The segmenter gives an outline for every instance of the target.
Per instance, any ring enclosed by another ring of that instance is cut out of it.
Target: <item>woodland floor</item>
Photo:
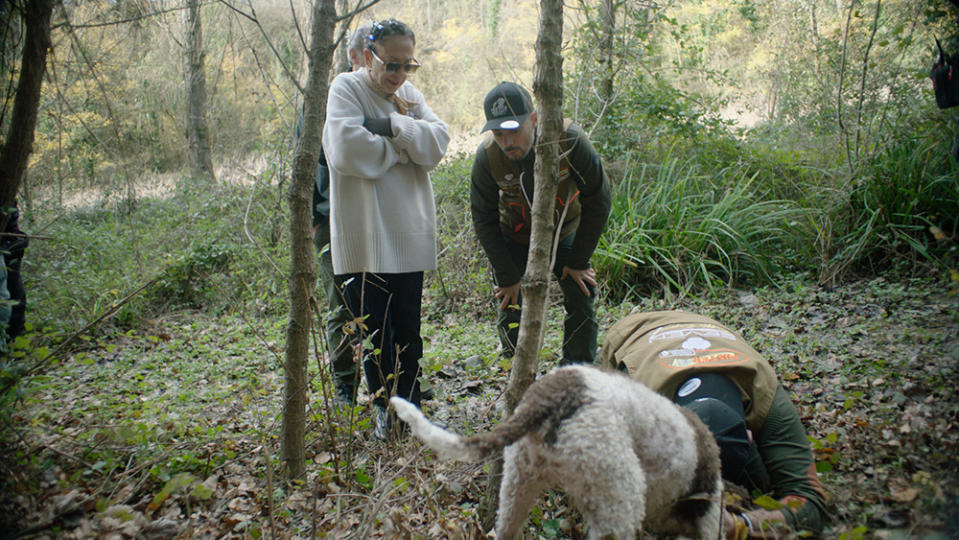
[[[318,382],[314,388],[307,436],[309,465],[306,482],[284,482],[278,462],[285,317],[222,316],[184,312],[155,321],[152,328],[90,339],[26,385],[3,433],[0,538],[482,538],[478,509],[486,483],[485,464],[439,463],[415,441],[386,444],[372,439],[368,411],[363,405],[345,413],[326,406]],[[603,328],[632,309],[686,309],[710,315],[737,330],[772,361],[803,416],[828,494],[831,520],[828,538],[959,538],[959,395],[956,382],[959,359],[959,296],[955,288],[927,279],[896,282],[879,279],[852,283],[830,290],[797,281],[778,289],[732,291],[721,300],[661,299],[599,308]],[[426,312],[424,367],[435,387],[435,398],[423,404],[427,415],[463,433],[487,429],[500,416],[498,402],[507,381],[506,365],[496,353],[492,316],[482,307]],[[528,524],[525,538],[584,538],[581,524],[559,492],[542,497]],[[553,306],[546,349],[555,351],[560,312]],[[550,368],[556,358],[547,354],[540,368]]]

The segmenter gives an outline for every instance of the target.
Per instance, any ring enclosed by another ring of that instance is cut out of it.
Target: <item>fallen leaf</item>
[[[890,493],[893,500],[898,502],[907,503],[914,501],[918,496],[920,492],[918,488],[910,488],[900,489],[902,490],[892,489]]]
[[[937,242],[941,242],[947,240],[948,236],[944,232],[944,231],[935,225],[931,225],[929,228],[930,233],[932,234],[934,238]]]

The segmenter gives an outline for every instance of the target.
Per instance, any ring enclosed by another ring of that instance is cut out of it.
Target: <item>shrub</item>
[[[923,266],[939,267],[949,264],[948,257],[959,229],[959,171],[946,146],[947,140],[928,142],[917,136],[901,137],[879,151],[865,166],[863,172],[853,183],[847,199],[832,209],[833,221],[839,224],[833,242],[837,248],[832,252],[826,272],[831,280],[848,272],[873,275],[890,270],[913,272]]]
[[[231,264],[236,258],[239,251],[237,245],[217,241],[207,242],[201,241],[190,246],[189,250],[175,259],[172,264],[166,267],[150,293],[151,303],[164,308],[170,307],[205,308],[213,301],[218,294],[217,282],[221,282],[229,272]]]

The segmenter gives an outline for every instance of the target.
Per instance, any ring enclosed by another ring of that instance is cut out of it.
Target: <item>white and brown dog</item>
[[[631,539],[644,527],[651,532],[681,535],[704,539],[720,538],[722,506],[722,484],[718,446],[699,417],[623,374],[590,366],[578,365],[555,369],[531,385],[512,415],[489,432],[463,437],[430,423],[418,408],[399,397],[390,398],[399,417],[408,423],[413,433],[442,458],[474,462],[505,448],[495,536],[500,540],[518,538],[534,503],[545,488],[556,487],[563,489],[583,515],[590,539],[610,537]]]

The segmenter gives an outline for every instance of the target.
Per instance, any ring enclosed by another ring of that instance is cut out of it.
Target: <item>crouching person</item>
[[[730,539],[779,537],[788,531],[820,532],[826,520],[823,489],[818,477],[806,434],[797,411],[780,383],[772,366],[738,335],[708,317],[677,311],[634,313],[618,322],[608,331],[601,354],[601,365],[626,372],[633,378],[695,412],[712,431],[720,448],[723,479],[754,491],[771,492],[782,505],[776,510],[755,510],[743,513],[724,512],[725,538]]]

